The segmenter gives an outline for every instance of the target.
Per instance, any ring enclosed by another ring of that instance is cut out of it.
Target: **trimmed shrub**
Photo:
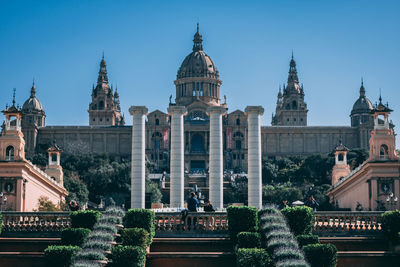
[[[309,263],[310,263],[311,267],[334,267],[336,266],[337,258],[337,249],[334,245],[330,244],[311,244],[303,247],[303,250],[306,258]]]
[[[151,239],[150,238],[151,241],[155,234],[155,214],[153,211],[144,209],[129,209],[124,218],[124,226],[127,228],[142,228],[146,230],[148,232]]]
[[[96,231],[98,230],[94,231],[93,231],[88,235],[87,240],[87,241],[96,240],[100,240],[104,242],[110,242],[114,240],[114,235],[109,233],[110,232],[100,231]]]
[[[282,230],[271,230],[270,232],[266,232],[265,236],[267,241],[273,238],[293,239],[294,239],[294,237],[292,233],[288,231]]]
[[[400,210],[395,210],[393,211],[389,211],[385,212],[381,215],[382,227],[383,231],[385,235],[389,240],[395,244],[399,243],[400,241],[399,235],[400,229]]]
[[[241,248],[259,248],[261,245],[261,237],[259,233],[255,232],[241,232],[237,235],[238,247]]]
[[[272,262],[268,254],[264,249],[252,248],[239,248],[237,254],[236,260],[237,264],[237,267],[266,267],[273,266]]]
[[[125,214],[125,211],[119,207],[115,206],[109,206],[111,207],[107,207],[106,211],[102,212],[105,214],[108,215],[112,215],[123,218]]]
[[[151,243],[149,234],[145,229],[141,228],[126,228],[121,230],[121,234],[122,244],[126,246],[139,246],[145,249],[146,249],[149,244]]]
[[[113,234],[117,234],[117,229],[113,224],[101,223],[97,223],[94,227],[93,231],[102,231],[107,232]]]
[[[281,212],[285,217],[291,230],[294,234],[295,236],[304,234],[308,234],[311,233],[313,225],[314,219],[314,214],[311,208],[309,207],[304,206],[300,206],[298,207],[288,207],[281,210]]]
[[[113,267],[145,267],[146,252],[142,247],[136,246],[124,246],[118,245],[112,248],[112,255]]]
[[[286,260],[278,262],[274,265],[277,267],[311,267],[303,260]]]
[[[92,239],[84,243],[85,244],[81,247],[83,248],[94,249],[99,249],[105,251],[110,251],[111,249],[111,244],[107,242],[105,242],[101,240]]]
[[[70,229],[66,229],[62,230],[61,237],[61,244],[66,245],[81,246],[86,239],[90,232],[91,232],[90,229],[84,228],[68,228]]]
[[[228,222],[229,222],[228,226],[230,237],[233,243],[237,243],[237,234],[241,232],[256,232],[258,229],[258,220],[257,209],[254,207],[246,207],[248,206],[236,207],[230,206],[227,208],[227,212]]]
[[[267,243],[267,247],[269,252],[272,253],[277,249],[283,247],[290,248],[294,248],[294,249],[298,248],[298,245],[294,239],[290,238],[271,238]]]
[[[275,262],[287,260],[303,260],[304,258],[302,251],[297,248],[283,247],[279,247],[275,249],[273,254],[273,258]]]
[[[76,253],[75,258],[77,260],[103,260],[106,258],[103,251],[99,249],[84,249]]]
[[[77,246],[49,246],[49,247],[45,249],[44,253],[46,264],[47,266],[52,267],[66,267],[70,266],[73,257],[81,248]]]
[[[112,215],[103,215],[98,221],[98,223],[103,224],[117,224],[122,224],[122,218],[118,216]]]
[[[319,242],[318,236],[316,235],[310,234],[306,234],[308,235],[298,235],[296,238],[298,242],[300,248],[301,248],[306,245],[313,244],[318,244]]]
[[[102,265],[99,265],[101,264],[93,261],[89,261],[81,260],[79,261],[77,261],[73,263],[72,267],[102,267]]]
[[[85,211],[75,211],[70,214],[71,222],[71,228],[87,228],[92,230],[94,225],[98,220],[102,214],[98,211],[88,210]]]

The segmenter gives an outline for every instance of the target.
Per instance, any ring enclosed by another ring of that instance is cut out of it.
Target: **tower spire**
[[[16,88],[13,88],[13,95],[12,106],[15,107],[16,100],[15,102],[15,100]]]
[[[101,84],[108,84],[108,79],[106,66],[106,62],[104,58],[104,53],[103,51],[102,58],[100,63],[100,67],[98,77],[98,82],[97,80],[98,85]]]
[[[33,77],[33,81],[31,89],[31,98],[32,98],[36,97],[36,91],[35,84],[35,80]]]
[[[199,31],[199,23],[197,23],[197,30],[194,36],[193,42],[194,42],[193,46],[193,50],[194,52],[201,51],[203,50],[202,41],[202,36],[200,32]]]
[[[363,82],[363,77],[361,77],[361,82],[360,93],[360,97],[365,97],[365,90]]]
[[[290,61],[290,65],[288,79],[288,87],[291,87],[291,85],[298,84],[299,81],[298,80],[296,65],[296,63],[294,59],[293,52],[292,50],[292,56]]]

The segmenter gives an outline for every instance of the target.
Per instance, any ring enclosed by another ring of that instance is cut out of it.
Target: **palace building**
[[[230,110],[226,99],[221,99],[221,89],[222,81],[216,65],[205,51],[201,34],[198,27],[194,36],[192,50],[183,61],[178,70],[175,81],[175,102],[171,97],[166,106],[184,106],[187,111],[184,117],[184,168],[186,173],[206,173],[209,168],[210,122],[209,107],[223,107],[227,112],[222,116],[223,154],[223,169],[239,172],[248,170],[248,130],[245,110]],[[301,83],[293,54],[289,66],[288,80],[283,87],[279,89],[275,115],[273,113],[271,126],[261,126],[261,150],[263,159],[286,156],[331,152],[340,140],[350,148],[369,148],[368,141],[373,127],[372,105],[366,94],[363,82],[361,84],[359,97],[349,112],[350,118],[348,126],[307,126],[307,116],[309,109],[305,101],[307,92]],[[23,106],[22,130],[26,139],[26,149],[29,156],[40,147],[47,147],[55,141],[65,152],[80,152],[98,154],[104,153],[124,157],[130,157],[132,141],[132,125],[126,125],[120,108],[118,91],[109,85],[105,58],[103,54],[96,85],[91,89],[92,101],[89,105],[89,126],[49,126],[45,124],[45,110],[36,96],[36,87],[33,83],[30,97]],[[154,163],[156,172],[169,171],[170,167],[171,119],[166,110],[153,110],[148,113],[145,123],[146,159]],[[265,106],[273,103],[260,102]]]
[[[58,146],[54,145],[48,149],[49,160],[48,165],[45,170],[40,169],[25,158],[25,144],[24,136],[21,130],[22,120],[23,114],[20,108],[15,106],[15,99],[12,106],[2,111],[6,118],[0,137],[0,210],[8,210],[24,212],[38,210],[38,204],[39,198],[44,197],[56,205],[60,207],[68,193],[63,185],[63,172],[60,163],[60,155],[62,151]],[[44,123],[44,113],[37,112],[35,117],[32,112],[30,119],[37,125]],[[37,108],[41,108],[40,102],[35,101],[34,90],[33,85],[32,94],[30,100],[32,105],[36,105]]]

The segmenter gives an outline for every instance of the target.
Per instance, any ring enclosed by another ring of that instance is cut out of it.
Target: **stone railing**
[[[315,213],[314,232],[319,235],[377,235],[381,234],[382,230],[381,225],[381,214],[384,212],[380,212],[360,211],[362,212],[345,211],[341,212],[337,211],[320,211]]]
[[[228,224],[226,212],[189,212],[185,214],[178,212],[156,212],[156,236],[161,237],[190,236],[224,236],[228,235]]]
[[[13,235],[35,233],[47,235],[48,234],[60,233],[64,229],[70,227],[70,221],[69,212],[1,212],[3,218],[3,222],[2,235]]]

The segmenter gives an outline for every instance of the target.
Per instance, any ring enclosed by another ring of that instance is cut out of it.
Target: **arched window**
[[[239,150],[242,148],[242,144],[241,140],[236,140],[236,149]]]
[[[240,118],[236,119],[236,125],[239,126],[240,124],[240,119],[238,119]]]
[[[157,117],[155,120],[155,125],[159,125],[159,119]]]
[[[6,149],[6,160],[9,161],[13,161],[14,159],[14,147],[12,146],[8,146]]]
[[[338,161],[343,161],[344,159],[344,158],[343,154],[339,154],[338,157]]]
[[[52,162],[57,162],[57,155],[56,154],[52,154],[51,158]]]
[[[292,103],[292,107],[293,109],[297,109],[297,102],[294,100]]]
[[[387,145],[383,144],[382,146],[381,144],[380,151],[380,159],[384,160],[388,159],[388,149]]]
[[[287,110],[290,110],[290,104],[287,104],[286,107]]]

